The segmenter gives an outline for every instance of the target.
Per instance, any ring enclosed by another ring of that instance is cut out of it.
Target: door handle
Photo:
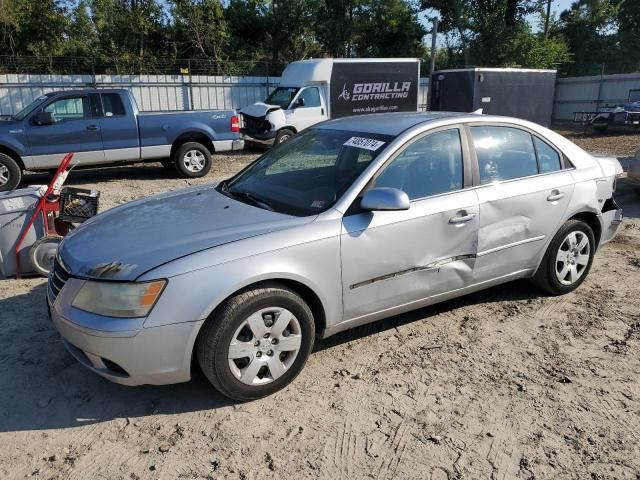
[[[450,218],[449,223],[452,224],[460,224],[468,222],[472,220],[475,216],[475,214],[466,214],[467,213],[465,212],[459,212],[462,213],[466,213],[462,215]]]
[[[98,126],[96,125],[88,125],[87,127],[86,125],[86,130],[89,131],[96,131],[98,130]]]
[[[547,201],[551,202],[556,201],[562,199],[565,195],[565,194],[557,190],[555,190],[551,192],[551,194],[547,197]]]

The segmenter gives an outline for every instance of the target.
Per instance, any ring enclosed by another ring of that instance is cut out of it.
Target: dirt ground
[[[214,391],[197,371],[191,383],[161,387],[124,387],[110,383],[84,369],[67,354],[45,313],[45,283],[44,279],[0,280],[0,479],[256,479],[260,478],[387,479],[640,479],[640,195],[621,180],[618,195],[627,217],[616,239],[598,253],[588,280],[576,291],[559,299],[545,296],[525,282],[517,282],[369,325],[320,342],[300,376],[290,387],[266,399],[243,404],[233,404]],[[156,164],[74,172],[71,184],[100,189],[103,209],[146,195],[226,177],[256,156],[256,151],[241,155],[217,156],[214,170],[205,180],[179,181]],[[639,137],[619,139],[583,139],[576,132],[574,140],[609,154],[628,155],[640,144]],[[30,175],[28,183],[43,183],[43,175]]]

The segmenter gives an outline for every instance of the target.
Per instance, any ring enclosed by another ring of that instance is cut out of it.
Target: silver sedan
[[[552,296],[571,292],[587,278],[596,250],[612,239],[623,217],[612,196],[620,166],[615,159],[596,159],[559,135],[538,125],[511,118],[461,114],[429,113],[425,114],[383,114],[333,120],[311,128],[265,154],[235,176],[223,182],[155,196],[109,210],[80,226],[63,241],[49,279],[48,302],[52,319],[70,353],[87,368],[115,382],[128,385],[161,384],[189,381],[193,358],[213,385],[227,397],[244,401],[271,394],[291,382],[302,369],[316,340],[346,329],[513,280],[527,277]]]

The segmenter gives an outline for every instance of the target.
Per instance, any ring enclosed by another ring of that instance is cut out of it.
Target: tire
[[[32,267],[37,273],[43,276],[48,276],[52,264],[59,245],[63,238],[63,237],[56,235],[50,235],[39,239],[32,245],[29,252],[29,256]]]
[[[596,124],[598,125],[593,125],[594,129],[595,132],[604,134],[605,133],[608,131],[608,124]]]
[[[176,149],[172,157],[172,161],[179,174],[183,177],[188,178],[197,178],[205,176],[210,170],[212,166],[212,160],[210,150],[205,146],[196,142],[189,142],[182,145]]]
[[[286,129],[281,129],[277,134],[275,140],[275,145],[283,143],[288,140],[293,136],[295,135],[295,132],[289,129],[284,128]]]
[[[234,400],[247,401],[270,395],[292,382],[302,369],[313,347],[315,336],[315,327],[312,313],[308,306],[297,293],[278,283],[267,283],[263,287],[243,291],[219,306],[205,323],[199,334],[196,345],[196,355],[202,371],[207,378],[220,393]]]
[[[20,167],[16,161],[8,155],[0,153],[0,192],[13,190],[17,188],[20,183],[22,176],[22,172]]]
[[[595,239],[593,231],[589,225],[579,220],[573,219],[566,222],[555,235],[544,256],[538,270],[532,280],[535,285],[553,295],[560,295],[568,293],[578,288],[588,275],[592,264],[595,252]],[[587,243],[583,244],[585,238]]]

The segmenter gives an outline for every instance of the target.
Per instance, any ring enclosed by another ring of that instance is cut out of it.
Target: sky
[[[555,17],[558,18],[561,12],[568,9],[575,0],[552,0],[552,4],[551,11],[555,13]],[[420,13],[418,17],[428,30],[429,32],[431,29],[431,21],[429,20],[433,15],[433,11],[426,10]],[[530,15],[529,20],[535,30],[537,29],[540,19],[538,15]],[[431,46],[431,35],[427,34],[423,40],[427,45]],[[438,46],[441,47],[444,45],[444,38],[439,36],[438,42]]]

